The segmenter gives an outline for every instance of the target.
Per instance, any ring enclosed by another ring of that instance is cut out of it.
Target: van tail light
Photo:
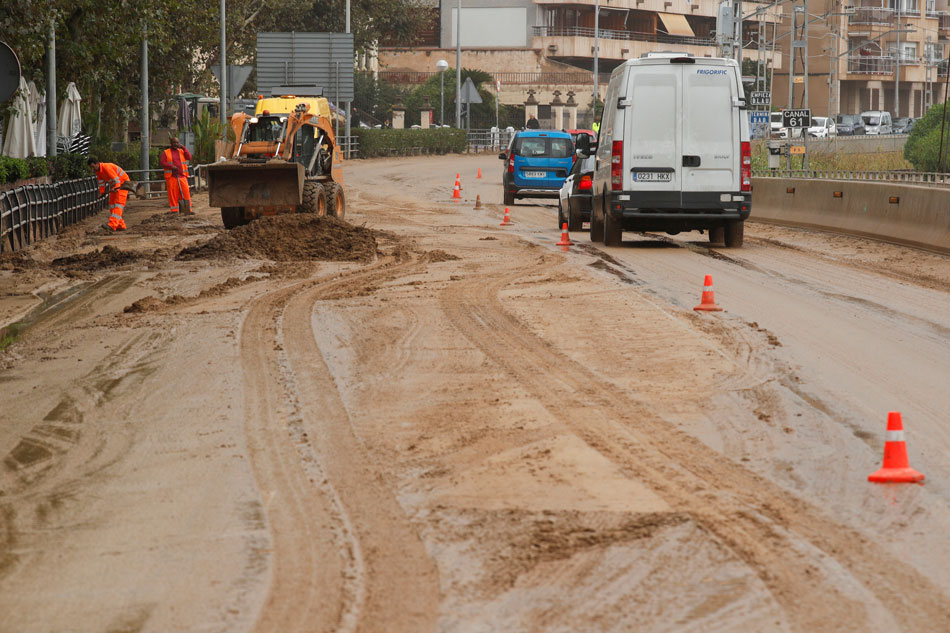
[[[741,142],[741,163],[740,172],[741,184],[740,191],[745,192],[751,192],[751,142]]]
[[[514,171],[513,152],[510,152],[508,156],[508,164],[509,170],[508,168],[509,173],[514,174],[515,170]]]
[[[592,176],[588,174],[584,174],[581,178],[578,184],[578,191],[590,191],[592,188]]]
[[[613,141],[612,145],[611,162],[611,189],[615,191],[622,190],[623,150],[623,141]]]

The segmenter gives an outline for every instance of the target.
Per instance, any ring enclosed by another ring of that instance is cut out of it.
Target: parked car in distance
[[[867,134],[864,122],[861,116],[856,114],[838,114],[835,121],[837,129],[837,134],[842,136],[861,135]]]
[[[579,231],[584,229],[583,225],[590,222],[592,193],[592,182],[596,156],[578,157],[567,177],[559,193],[558,216],[558,229],[562,228],[567,222],[569,231]]]
[[[829,117],[816,117],[812,116],[812,124],[808,129],[808,136],[816,138],[828,138],[836,136],[837,130],[834,120]]]
[[[901,117],[893,120],[892,128],[894,134],[909,134],[914,126],[916,119],[909,117]]]
[[[557,198],[563,183],[572,167],[575,158],[573,141],[569,133],[550,130],[525,130],[517,133],[513,136],[507,151],[499,153],[499,159],[504,160],[503,185],[504,205],[512,205],[516,199],[528,197]]]
[[[887,111],[874,110],[876,111],[866,111],[861,113],[861,117],[864,122],[866,134],[871,135],[892,134],[892,121],[891,114]]]

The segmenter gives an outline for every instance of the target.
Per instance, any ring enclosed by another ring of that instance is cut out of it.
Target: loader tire
[[[342,220],[345,215],[346,205],[343,187],[338,183],[332,182],[325,186],[327,193],[327,214]]]
[[[305,181],[303,191],[303,203],[301,206],[301,212],[306,213],[312,213],[318,216],[325,216],[327,213],[327,193],[321,183],[314,181]]]
[[[249,223],[247,219],[245,219],[244,208],[242,207],[222,207],[221,210],[222,221],[226,229],[230,230],[238,226]]]

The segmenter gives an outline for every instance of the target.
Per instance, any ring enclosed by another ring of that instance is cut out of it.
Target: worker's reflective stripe
[[[122,220],[122,218],[121,214],[111,213],[109,218],[113,218],[118,220]]]
[[[171,211],[178,211],[179,209],[179,207],[177,206],[172,206],[170,207]]]
[[[886,431],[885,438],[886,442],[905,442],[904,430],[899,430],[897,431]]]

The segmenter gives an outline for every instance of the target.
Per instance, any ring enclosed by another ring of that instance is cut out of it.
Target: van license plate
[[[523,176],[527,178],[544,178],[547,176],[547,172],[543,171],[524,171]]]
[[[672,173],[668,172],[633,172],[633,180],[636,182],[671,182],[672,178]]]

